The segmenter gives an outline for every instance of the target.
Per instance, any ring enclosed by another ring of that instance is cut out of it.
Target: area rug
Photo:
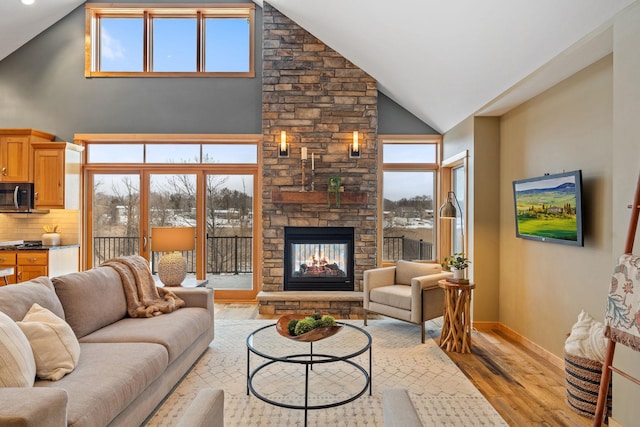
[[[507,426],[503,419],[431,338],[424,344],[420,344],[420,327],[403,322],[386,320],[371,320],[365,330],[372,336],[372,395],[367,392],[352,402],[333,408],[309,410],[307,426],[383,426],[382,391],[389,388],[406,388],[424,426]],[[278,407],[264,402],[253,395],[247,397],[247,357],[246,336],[259,327],[274,323],[273,320],[225,320],[215,322],[215,338],[203,356],[156,412],[148,422],[148,426],[173,426],[201,388],[223,388],[225,395],[225,426],[304,426],[304,411]],[[346,389],[357,389],[366,383],[362,375],[347,364],[313,365],[320,379],[310,382],[309,404],[322,404],[324,398],[330,403]],[[288,392],[298,397],[304,390],[304,368],[296,370],[279,363],[269,367],[269,371],[254,385],[271,398],[286,401]],[[353,359],[368,369],[368,352]],[[251,364],[253,369],[260,362],[258,356],[252,355]],[[274,336],[274,346],[284,342],[285,338]],[[362,327],[362,320],[348,322]]]

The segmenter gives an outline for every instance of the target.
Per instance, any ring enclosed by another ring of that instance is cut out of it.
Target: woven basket
[[[602,363],[597,361],[569,354],[564,352],[565,366],[565,373],[567,400],[568,405],[576,412],[585,416],[594,417],[596,410],[602,371]],[[612,385],[610,381],[607,399],[607,417],[611,415],[612,397]]]

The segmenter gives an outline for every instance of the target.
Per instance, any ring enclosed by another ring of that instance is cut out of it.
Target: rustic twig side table
[[[471,283],[465,284],[457,283],[453,283],[446,280],[442,280],[437,283],[444,291],[444,316],[442,330],[440,340],[440,347],[448,352],[471,353],[471,322],[470,313],[471,291],[475,288],[475,284]]]

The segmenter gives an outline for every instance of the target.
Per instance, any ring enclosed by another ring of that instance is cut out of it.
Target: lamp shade
[[[187,251],[195,249],[195,227],[152,227],[152,251],[157,252]]]
[[[457,210],[453,203],[453,192],[449,192],[447,198],[446,202],[440,207],[440,218],[447,219],[455,219],[457,215]]]

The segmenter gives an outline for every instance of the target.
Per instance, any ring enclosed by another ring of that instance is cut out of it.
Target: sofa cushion
[[[81,343],[82,356],[74,372],[55,382],[40,380],[35,382],[35,387],[51,387],[60,388],[66,391],[69,399],[68,408],[68,425],[73,427],[94,426],[105,426],[132,402],[152,383],[165,372],[168,363],[166,352],[161,345],[145,343]]]
[[[171,313],[161,315],[151,318],[125,318],[111,325],[105,327],[81,338],[81,342],[105,343],[110,342],[144,342],[161,344],[167,349],[170,363],[181,355],[200,335],[208,330],[212,321],[209,311],[203,308],[189,307],[184,307]]]
[[[31,347],[36,365],[36,374],[40,379],[58,380],[68,373],[73,371],[78,361],[80,354],[80,348],[78,340],[69,325],[50,311],[38,305],[34,304],[23,320],[17,323],[27,338]]]
[[[67,426],[67,407],[68,399],[67,394],[64,390],[53,388],[42,388],[30,387],[28,388],[0,388],[0,422],[0,426],[7,427],[56,427]]]
[[[99,267],[83,272],[73,273],[53,278],[53,284],[64,309],[65,319],[79,338],[117,321],[125,317],[127,307],[123,287],[119,274],[110,267]]]
[[[64,319],[65,315],[63,308],[59,299],[55,292],[51,280],[47,277],[44,276],[25,282],[20,283],[19,286],[8,286],[0,287],[0,310],[16,321],[22,320],[35,302],[52,312],[57,316]]]
[[[30,387],[34,384],[36,367],[32,351],[27,339],[14,320],[0,311],[0,387]]]
[[[411,310],[411,286],[392,285],[394,286],[384,286],[376,288],[370,291],[370,301],[382,304],[407,310]]]
[[[422,263],[400,260],[396,262],[396,284],[411,285],[411,279],[416,277],[440,273],[443,270],[439,264],[431,263]]]

